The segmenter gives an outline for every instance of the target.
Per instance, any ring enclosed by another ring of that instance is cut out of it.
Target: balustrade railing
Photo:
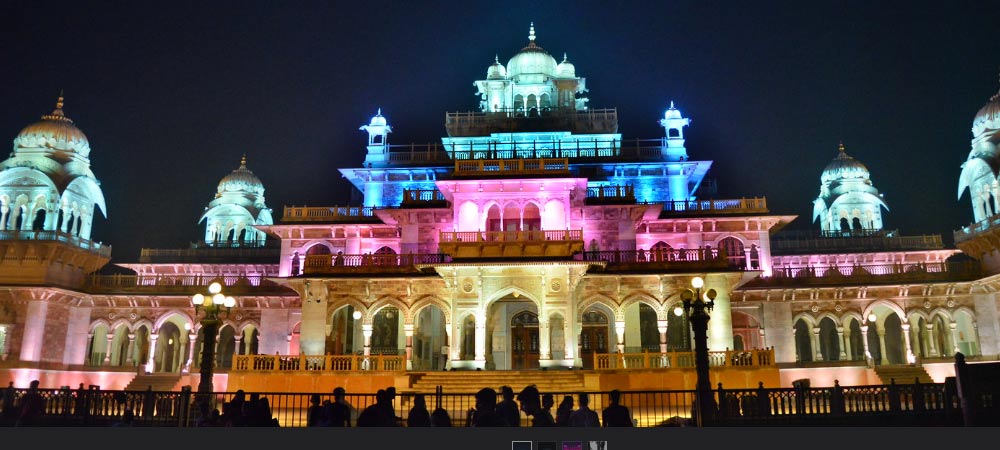
[[[368,356],[358,355],[234,355],[231,372],[343,372],[366,371],[402,371],[406,370],[405,355],[389,355],[373,354]]]
[[[330,207],[285,206],[282,221],[285,222],[347,222],[359,220],[365,221],[376,220],[373,207],[359,206],[328,206]]]
[[[441,206],[442,207],[447,206],[447,200],[441,192],[435,189],[428,189],[424,190],[418,189],[404,189],[401,203],[401,207]]]
[[[602,186],[588,187],[587,192],[586,203],[591,204],[606,204],[629,203],[635,203],[636,199],[633,186],[627,185],[622,186],[618,185]]]
[[[765,213],[769,212],[766,201],[766,197],[754,197],[752,198],[728,199],[716,199],[685,201],[669,201],[664,203],[663,207],[662,214],[666,215],[713,214],[742,214]]]
[[[86,292],[97,293],[157,292],[172,293],[202,292],[211,283],[217,281],[223,284],[226,288],[226,292],[238,293],[243,292],[292,292],[287,288],[269,280],[264,275],[162,275],[90,275],[85,286]]]
[[[307,274],[324,273],[364,273],[386,271],[391,272],[409,268],[419,264],[431,264],[448,262],[448,256],[443,254],[355,254],[347,255],[339,254],[337,255],[307,255],[304,261],[303,272]]]
[[[951,280],[959,281],[975,279],[982,275],[982,270],[978,261],[967,261],[963,262],[918,262],[875,264],[820,265],[793,267],[776,267],[772,269],[772,275],[768,277],[760,277],[749,284],[750,286],[771,285],[783,285],[809,283],[829,283],[841,281],[853,283],[864,282],[876,282],[881,279],[892,282]]]
[[[49,241],[60,242],[70,244],[82,249],[88,250],[102,256],[110,257],[112,247],[99,242],[85,239],[75,235],[58,231],[7,230],[2,230],[0,233],[0,241],[5,240],[16,240]]]
[[[602,354],[598,353],[583,356],[593,358],[595,370],[652,369],[672,368],[677,369],[695,369],[695,352],[671,352],[613,353]],[[740,351],[709,351],[709,357],[710,367],[741,367],[745,368],[762,367],[775,367],[774,348]]]
[[[546,241],[582,241],[583,237],[583,230],[540,230],[518,231],[491,231],[451,232],[440,232],[440,242],[447,243],[470,242],[523,242]]]
[[[454,172],[456,176],[489,175],[515,175],[560,174],[569,174],[569,163],[567,158],[538,158],[536,159],[496,159],[456,160],[454,164]]]

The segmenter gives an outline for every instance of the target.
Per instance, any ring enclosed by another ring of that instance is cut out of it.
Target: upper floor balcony
[[[454,176],[461,177],[501,176],[562,175],[569,175],[569,161],[565,158],[550,159],[540,158],[534,159],[486,160],[456,160],[454,164]]]
[[[302,269],[302,275],[345,275],[400,274],[415,274],[420,272],[414,265],[421,264],[429,264],[449,262],[448,256],[443,254],[342,254],[333,255],[328,254],[320,255],[306,255]]]
[[[753,198],[696,200],[690,201],[668,201],[663,204],[663,209],[661,213],[661,218],[690,216],[723,215],[769,214],[765,197],[751,197]]]
[[[0,241],[22,241],[51,242],[64,243],[89,252],[101,257],[110,258],[112,247],[99,242],[88,240],[72,234],[58,231],[7,230],[5,231],[0,231]]]
[[[954,240],[957,243],[965,241],[977,236],[994,227],[1000,229],[1000,213],[980,221],[972,223],[953,232]]]
[[[209,243],[201,242],[193,244],[190,248],[168,249],[142,248],[140,254],[139,263],[242,263],[265,264],[270,263],[277,264],[280,256],[280,243],[277,239],[268,241],[234,242],[213,242]]]
[[[771,277],[760,277],[746,284],[744,288],[764,288],[777,287],[885,284],[900,284],[969,281],[981,278],[983,271],[978,261],[972,260],[959,262],[921,262],[882,264],[813,265],[797,267],[775,267]]]
[[[617,110],[613,108],[579,110],[571,108],[543,108],[526,110],[516,109],[487,112],[475,111],[446,113],[446,129],[449,136],[454,137],[477,136],[487,136],[493,133],[541,132],[552,131],[568,131],[579,134],[605,134],[618,132],[618,123]]]
[[[604,186],[588,187],[585,203],[589,205],[633,204],[637,203],[633,186],[627,186],[611,185],[609,186]]]
[[[710,271],[741,270],[746,267],[742,260],[727,257],[724,250],[720,248],[712,249],[706,248],[684,249],[669,249],[598,251],[590,251],[581,253],[577,258],[586,261],[602,261],[606,263],[602,272],[655,272],[660,273],[676,271]]]
[[[770,243],[772,255],[806,254],[817,252],[860,252],[939,250],[944,248],[941,235],[900,236],[897,231],[875,230],[855,230],[840,232],[836,231],[828,232],[804,231],[784,231],[773,236]]]
[[[336,223],[341,222],[345,223],[374,222],[378,222],[379,218],[375,216],[373,207],[357,206],[331,206],[329,207],[285,206],[282,218],[282,222],[289,223],[306,223],[310,222],[317,223]]]
[[[204,293],[212,282],[220,282],[224,287],[224,292],[232,296],[251,295],[294,295],[294,291],[258,275],[217,275],[213,274],[195,275],[147,275],[90,275],[84,286],[85,291],[92,294],[149,294],[189,296],[198,293]]]
[[[435,189],[404,189],[403,196],[400,206],[402,208],[447,208],[448,202],[443,193]]]
[[[551,230],[444,232],[440,233],[439,245],[442,252],[455,258],[561,257],[566,258],[583,251],[583,230]]]
[[[387,146],[389,164],[394,166],[407,165],[450,165],[457,160],[506,159],[569,158],[574,162],[663,161],[663,149],[666,145],[664,138],[627,140],[592,138],[586,139],[508,141],[476,141],[445,145],[441,143],[392,145]]]

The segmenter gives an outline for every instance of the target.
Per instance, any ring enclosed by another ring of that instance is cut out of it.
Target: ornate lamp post
[[[236,302],[233,297],[222,295],[222,285],[218,282],[212,282],[208,287],[209,296],[198,293],[192,296],[192,303],[195,308],[195,314],[203,310],[204,314],[200,322],[203,333],[203,348],[200,366],[200,381],[198,387],[198,394],[209,394],[213,392],[213,386],[212,382],[215,356],[216,335],[223,315],[227,316]]]
[[[694,289],[685,289],[681,294],[684,311],[692,328],[695,342],[695,361],[697,378],[696,387],[696,425],[700,427],[714,415],[715,403],[712,397],[712,389],[709,374],[709,367],[707,335],[709,316],[708,312],[712,310],[717,293],[714,289],[710,289],[702,296],[702,289],[705,281],[700,277],[696,277],[691,280],[691,285]]]

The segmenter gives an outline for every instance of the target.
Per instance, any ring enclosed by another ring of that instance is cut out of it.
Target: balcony
[[[588,187],[585,202],[588,205],[611,205],[632,204],[636,204],[636,199],[633,186],[624,186],[613,185],[607,186]]]
[[[664,203],[660,218],[682,217],[714,215],[735,215],[758,214],[768,214],[768,210],[765,197],[752,197],[754,198],[697,200],[691,201],[669,201]]]
[[[963,262],[946,262],[912,263],[817,266],[774,268],[772,276],[758,278],[746,284],[743,289],[782,287],[893,284],[971,281],[980,278],[983,274],[979,261],[965,261]]]
[[[282,222],[289,223],[362,223],[379,222],[378,217],[374,215],[373,207],[357,206],[306,207],[286,206],[283,213]]]
[[[141,249],[139,263],[206,263],[210,264],[227,263],[278,264],[280,256],[280,242],[275,240],[264,242],[229,242],[195,243],[190,248],[172,249],[153,249],[145,248]]]
[[[110,258],[112,247],[98,242],[89,240],[67,233],[56,231],[6,230],[8,231],[0,231],[0,241],[20,241],[53,242],[64,243],[69,244],[77,248],[89,251],[101,257]]]
[[[697,248],[691,249],[647,250],[582,252],[577,258],[586,261],[602,261],[607,263],[601,271],[617,273],[622,272],[638,273],[651,272],[662,273],[671,272],[711,271],[744,270],[743,260],[735,260],[726,257],[725,252],[718,249]]]
[[[87,279],[84,290],[91,294],[152,294],[189,296],[207,290],[208,285],[215,281],[222,283],[226,293],[234,296],[247,295],[291,295],[298,296],[295,292],[260,275],[222,275],[206,274],[204,275],[92,275]]]
[[[451,165],[457,160],[502,159],[571,158],[574,163],[583,162],[663,161],[664,138],[627,140],[611,139],[534,140],[530,141],[495,141],[442,144],[438,143],[422,144],[388,145],[388,163],[393,166],[422,165]]]
[[[302,275],[349,275],[356,274],[361,275],[384,274],[418,274],[421,272],[414,265],[421,264],[431,264],[448,262],[448,255],[438,254],[358,254],[344,255],[307,255],[302,269]]]
[[[439,191],[434,189],[422,190],[418,190],[404,189],[400,208],[448,208],[448,202],[444,195]]]
[[[862,230],[849,232],[807,232],[785,231],[774,236],[771,241],[771,250],[773,255],[807,254],[817,252],[857,252],[939,250],[944,248],[941,235],[899,236],[896,231],[873,230]]]
[[[479,160],[456,160],[454,164],[454,176],[459,177],[506,176],[561,175],[569,175],[569,163],[567,158],[546,159],[540,158],[538,159]]]
[[[971,224],[953,232],[953,236],[956,243],[965,241],[971,239],[993,227],[1000,228],[1000,213],[978,222],[972,223]]]
[[[499,132],[509,133],[526,132],[569,131],[578,134],[605,134],[618,132],[618,121],[616,108],[579,110],[568,108],[518,110],[491,112],[446,112],[446,129],[449,137],[485,136]]]
[[[448,254],[453,258],[520,258],[559,257],[566,258],[583,251],[583,230],[532,230],[530,231],[441,232],[439,242],[442,253]]]

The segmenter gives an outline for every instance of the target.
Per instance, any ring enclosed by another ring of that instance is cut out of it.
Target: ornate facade
[[[617,110],[589,108],[584,80],[565,56],[560,64],[539,45],[532,25],[528,44],[503,65],[495,57],[484,80],[475,81],[480,111],[445,114],[446,136],[430,146],[389,145],[390,121],[379,111],[361,130],[368,134],[367,152],[358,167],[339,170],[365,198],[360,206],[286,207],[276,223],[264,201],[264,185],[242,160],[239,168],[223,178],[200,220],[206,223],[204,241],[187,249],[144,249],[139,262],[107,266],[111,249],[89,239],[94,206],[106,210],[98,182],[89,169],[89,144],[61,107],[15,137],[12,157],[0,165],[2,275],[0,281],[0,352],[11,379],[43,376],[50,385],[83,379],[131,379],[135,370],[187,374],[196,370],[202,337],[189,297],[215,279],[239,302],[220,331],[217,361],[220,369],[251,370],[259,364],[250,355],[397,356],[406,372],[452,369],[514,370],[539,368],[626,369],[626,364],[607,366],[610,355],[668,355],[691,350],[691,337],[679,297],[697,276],[718,293],[709,324],[709,347],[714,352],[771,351],[783,385],[805,377],[819,384],[877,383],[887,367],[913,367],[907,376],[944,379],[955,351],[986,359],[1000,355],[995,201],[996,97],[977,115],[969,161],[964,165],[958,189],[971,191],[976,224],[954,233],[961,250],[944,248],[940,236],[907,236],[882,227],[882,209],[888,209],[864,165],[847,154],[844,147],[823,171],[813,217],[819,231],[807,233],[783,231],[796,217],[770,213],[765,198],[705,199],[710,162],[688,154],[682,129],[691,123],[671,101],[660,122],[665,135],[651,140],[625,139],[618,131]],[[665,362],[643,369],[672,370]]]

